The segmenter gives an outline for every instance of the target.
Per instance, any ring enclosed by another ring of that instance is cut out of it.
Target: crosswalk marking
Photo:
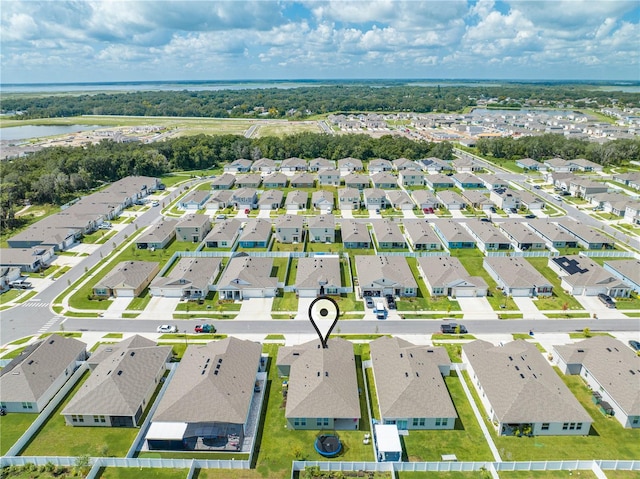
[[[21,305],[24,307],[31,308],[45,308],[49,307],[50,303],[46,302],[36,301],[32,301],[30,300],[25,302]]]
[[[38,333],[42,333],[46,332],[58,321],[59,317],[53,317],[38,330]]]

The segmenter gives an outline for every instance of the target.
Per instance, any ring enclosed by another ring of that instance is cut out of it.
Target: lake
[[[24,126],[0,128],[0,140],[23,140],[41,137],[61,135],[85,131],[95,130],[102,127],[95,125],[41,125],[24,125]]]

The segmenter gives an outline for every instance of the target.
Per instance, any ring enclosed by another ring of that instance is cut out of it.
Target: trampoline
[[[316,451],[321,455],[325,457],[335,457],[340,453],[342,449],[342,445],[339,438],[336,434],[324,434],[317,436],[314,446]]]

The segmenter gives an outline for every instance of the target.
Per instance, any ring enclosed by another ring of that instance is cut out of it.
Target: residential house
[[[260,407],[258,397],[262,394],[258,390],[265,386],[264,375],[260,370],[262,364],[261,345],[255,342],[229,337],[219,341],[213,341],[203,345],[188,345],[174,375],[159,403],[146,436],[147,447],[151,450],[249,451],[243,448],[245,435],[249,434],[249,422],[260,413],[251,407]]]
[[[569,163],[577,167],[578,171],[587,172],[603,172],[603,166],[593,162],[582,158],[577,159],[569,160]]]
[[[169,243],[175,239],[176,235],[175,229],[178,223],[178,220],[168,218],[164,218],[161,222],[153,225],[136,240],[136,247],[139,249],[152,249],[152,250],[165,248]]]
[[[516,165],[524,170],[541,171],[546,171],[546,166],[542,163],[530,158],[523,158],[516,161]]]
[[[592,400],[601,410],[610,415],[625,428],[640,428],[640,382],[637,377],[640,372],[640,357],[619,340],[606,336],[597,336],[571,344],[553,346],[553,360],[564,374],[580,375],[592,392]]]
[[[475,247],[475,241],[467,231],[460,223],[447,219],[437,220],[432,222],[435,231],[448,249],[470,249]]]
[[[555,224],[542,219],[528,221],[529,227],[542,237],[549,248],[577,248],[578,243],[575,237],[569,234],[569,232]]]
[[[384,209],[389,207],[390,205],[386,196],[386,192],[384,190],[377,188],[365,188],[363,191],[364,204],[367,209]]]
[[[545,165],[548,170],[555,172],[562,173],[566,173],[576,171],[578,167],[563,159],[559,158],[553,158],[544,162]]]
[[[211,186],[212,190],[229,190],[234,186],[235,182],[235,176],[228,173],[226,173],[216,178],[211,182]]]
[[[239,188],[258,188],[262,182],[262,176],[259,174],[244,174],[240,175],[236,175],[235,186]]]
[[[458,158],[452,161],[452,167],[459,173],[469,173],[477,171],[483,171],[483,166],[479,163],[469,158]]]
[[[436,196],[443,207],[449,210],[462,210],[466,208],[466,203],[464,199],[457,193],[453,191],[446,190],[436,192]]]
[[[489,287],[485,280],[480,276],[472,276],[464,267],[458,258],[446,256],[427,256],[417,258],[417,266],[421,276],[424,280],[431,296],[466,297],[486,297]]]
[[[615,246],[615,241],[587,225],[565,218],[558,221],[558,226],[566,230],[571,235],[575,237],[580,245],[586,249],[590,250],[601,249],[613,249]]]
[[[417,205],[424,213],[433,214],[435,210],[440,207],[440,202],[431,191],[424,189],[420,189],[418,190],[414,190],[411,192],[411,196]]]
[[[22,272],[26,273],[39,272],[43,269],[46,269],[55,257],[55,252],[53,246],[43,247],[44,246],[36,247],[29,248],[0,248],[0,267],[16,267]]]
[[[443,160],[433,157],[429,157],[431,158],[422,159],[417,162],[421,164],[422,170],[430,174],[440,173],[443,171],[452,171],[453,169],[449,163]]]
[[[122,261],[115,266],[112,271],[100,280],[93,288],[93,295],[99,298],[120,297],[126,297],[131,298],[139,296],[145,288],[149,285],[160,269],[160,262],[138,261]]]
[[[406,237],[413,250],[418,251],[425,251],[442,250],[442,244],[427,220],[417,219],[416,220],[408,219],[403,221]]]
[[[523,251],[530,250],[541,250],[545,249],[545,243],[543,239],[522,223],[518,221],[514,221],[510,222],[501,222],[498,226],[500,229],[511,241],[518,249]]]
[[[485,210],[490,209],[495,204],[489,198],[485,190],[464,190],[461,195],[462,197],[470,208]]]
[[[263,178],[263,184],[264,188],[284,188],[287,186],[288,178],[287,176],[281,173],[272,173],[267,176]]]
[[[512,249],[512,245],[506,236],[503,235],[499,229],[490,222],[476,221],[470,221],[465,223],[465,225],[470,232],[472,237],[476,239],[476,243],[479,249],[485,253],[492,251],[502,251]]]
[[[208,203],[208,207],[215,210],[220,210],[229,207],[233,204],[232,199],[234,191],[230,190],[213,190]]]
[[[149,288],[152,297],[183,298],[189,300],[200,300],[205,299],[209,292],[213,290],[213,285],[220,271],[221,262],[221,258],[207,257],[183,257],[178,260],[176,265],[170,271],[167,276],[157,277],[152,281]]]
[[[246,173],[250,171],[253,163],[252,161],[247,159],[242,158],[233,161],[230,163],[224,166],[223,171],[229,173]]]
[[[137,335],[129,339],[103,349],[99,352],[101,359],[96,365],[95,361],[90,375],[61,412],[67,426],[114,427],[140,427],[143,413],[151,404],[151,398],[161,382],[166,369],[166,365],[172,358],[172,346],[158,346],[152,341]]]
[[[229,220],[224,220],[215,224],[209,234],[205,238],[206,247],[211,248],[231,248],[234,244],[238,237],[242,223],[236,219],[227,219]]]
[[[629,223],[633,225],[640,225],[640,202],[625,206],[624,221]]]
[[[363,162],[359,159],[349,157],[338,160],[338,169],[344,174],[350,172],[352,173],[356,171],[363,171]]]
[[[308,166],[306,160],[295,157],[291,157],[283,160],[280,166],[280,171],[285,172],[294,173],[308,170]]]
[[[401,171],[399,175],[400,183],[404,186],[420,186],[424,185],[424,181],[425,175],[419,170],[406,169]]]
[[[599,294],[606,294],[612,297],[630,297],[631,287],[610,272],[590,259],[589,257],[577,255],[566,255],[568,256],[550,257],[547,265],[561,277],[561,285],[563,289],[573,295],[595,296]]]
[[[270,174],[276,172],[278,168],[276,161],[268,158],[261,158],[261,159],[254,161],[251,167],[251,171],[255,171],[264,174]]]
[[[235,256],[230,259],[217,284],[217,290],[221,299],[240,300],[251,298],[271,298],[277,296],[278,280],[277,276],[272,276],[273,264],[273,258],[263,257],[239,256]]]
[[[487,341],[477,340],[462,346],[462,359],[467,365],[468,374],[488,417],[499,435],[531,434],[535,436],[548,435],[588,435],[593,421],[559,376],[555,372],[533,343],[519,339],[497,347]]]
[[[446,175],[440,174],[431,174],[425,176],[424,180],[426,185],[433,190],[452,188],[454,187],[454,182],[451,177]]]
[[[377,297],[389,295],[401,297],[409,297],[417,295],[418,286],[414,277],[405,258],[401,256],[392,256],[381,254],[376,255],[355,255],[356,270],[359,281],[359,293],[360,297],[369,296]]]
[[[332,192],[323,190],[317,190],[312,193],[311,201],[312,207],[322,211],[332,211],[334,207],[334,196]]]
[[[360,195],[360,191],[357,189],[349,187],[338,189],[338,201],[340,210],[355,210],[360,209],[361,203]]]
[[[458,416],[442,376],[450,376],[450,360],[445,348],[422,345],[418,346],[397,337],[382,337],[370,343],[371,360],[382,424],[395,424],[399,430],[442,429],[453,430]]]
[[[416,205],[408,194],[403,190],[390,190],[386,192],[387,200],[392,207],[398,210],[411,210],[416,207]]]
[[[398,225],[390,219],[386,218],[384,219],[376,220],[372,222],[375,238],[379,249],[405,249],[407,246],[403,235]]]
[[[206,204],[209,199],[211,194],[210,191],[202,190],[193,190],[188,193],[182,198],[178,202],[178,208],[186,210],[197,210],[204,209]]]
[[[351,188],[357,189],[357,190],[361,191],[370,186],[370,177],[365,175],[359,174],[350,173],[344,177],[345,186]]]
[[[340,172],[335,169],[325,169],[318,173],[318,185],[340,186],[341,176]]]
[[[239,240],[239,246],[243,248],[267,248],[271,239],[272,229],[272,223],[268,220],[255,218],[248,221],[243,228]]]
[[[468,189],[485,189],[485,182],[478,177],[472,174],[468,173],[455,173],[451,178],[454,182],[455,186],[463,190]]]
[[[284,214],[275,219],[274,223],[276,240],[282,243],[299,243],[304,242],[304,218],[301,216],[289,214]]]
[[[504,296],[521,297],[552,296],[553,284],[548,280],[535,268],[526,259],[519,257],[505,257],[485,257],[483,261],[483,267],[498,284],[498,288],[502,289]]]
[[[410,160],[406,158],[399,158],[394,160],[393,160],[392,164],[394,169],[399,172],[422,171],[422,166],[418,163],[414,161]]]
[[[65,224],[60,224],[61,217],[57,215],[51,215],[31,225],[24,230],[12,236],[7,241],[9,247],[13,248],[52,247],[56,251],[63,251],[69,248],[77,242],[82,236],[84,230],[88,227],[87,232],[96,228],[93,225],[87,226],[86,222],[65,222]]]
[[[231,204],[238,210],[243,211],[246,209],[255,209],[258,203],[258,198],[257,189],[253,188],[240,188],[233,191],[231,199]]]
[[[0,293],[3,293],[9,290],[12,282],[22,279],[20,267],[0,266]]]
[[[640,261],[636,259],[628,259],[624,260],[609,260],[604,262],[604,269],[631,287],[631,288],[636,294],[640,293]]]
[[[546,182],[552,185],[556,188],[568,191],[570,184],[574,179],[579,178],[574,173],[568,172],[561,173],[557,172],[547,172],[544,176]]]
[[[323,158],[319,157],[309,161],[309,171],[319,172],[323,170],[336,169],[336,162]]]
[[[545,200],[540,197],[535,195],[528,191],[524,190],[518,192],[520,198],[520,202],[521,206],[530,210],[540,210],[544,209],[545,205]]]
[[[504,180],[493,174],[486,174],[480,173],[475,176],[483,183],[484,187],[490,190],[501,188],[508,188],[509,184],[508,181]]]
[[[352,343],[340,338],[330,338],[327,343],[327,348],[323,348],[318,339],[298,346],[279,347],[277,362],[278,370],[288,375],[285,415],[287,429],[338,430],[351,430],[358,429],[361,415],[355,360]]]
[[[640,172],[636,171],[625,173],[614,173],[612,176],[613,180],[621,183],[631,188],[636,190],[640,190]]]
[[[398,188],[398,178],[391,173],[383,172],[379,172],[381,173],[376,173],[371,176],[371,180],[374,188],[385,189],[393,189]]]
[[[608,192],[608,186],[604,183],[582,178],[576,178],[570,182],[569,191],[574,197],[588,199],[596,194]]]
[[[368,229],[365,224],[356,222],[352,220],[343,220],[341,223],[341,233],[343,244],[345,248],[360,249],[371,249],[372,245],[371,237]]]
[[[367,169],[368,169],[369,174],[374,175],[372,174],[383,172],[390,172],[392,169],[392,164],[389,160],[378,158],[377,159],[373,159],[369,161]]]
[[[293,188],[313,188],[315,185],[316,178],[314,175],[307,173],[297,173],[292,176],[290,180],[290,186]]]
[[[313,216],[309,217],[307,223],[309,235],[309,241],[312,242],[335,243],[335,217],[331,214],[321,215]]]
[[[209,216],[200,214],[190,214],[181,219],[176,226],[176,237],[178,241],[198,243],[204,240],[204,239],[211,229],[211,224]]]
[[[309,196],[307,192],[299,190],[291,190],[287,195],[285,202],[285,208],[288,210],[306,210]]]
[[[86,344],[74,338],[60,336],[54,333],[43,340],[27,346],[23,351],[0,370],[0,407],[8,413],[40,413],[74,372],[78,362],[86,359]]]
[[[283,191],[274,189],[272,190],[267,190],[263,192],[258,201],[258,208],[261,210],[277,210],[282,206],[283,202],[284,195]]]
[[[520,193],[508,188],[502,188],[500,189],[492,190],[490,194],[490,199],[497,207],[506,211],[511,210],[518,210],[521,205],[521,198]]]
[[[319,256],[298,258],[295,283],[296,292],[299,297],[310,298],[316,298],[322,293],[326,295],[334,295],[342,293],[342,286],[340,268],[340,260],[338,256],[326,256]]]

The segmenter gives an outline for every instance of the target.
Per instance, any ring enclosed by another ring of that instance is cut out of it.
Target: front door
[[[398,420],[397,422],[397,426],[398,430],[407,430],[407,421],[405,420]]]

